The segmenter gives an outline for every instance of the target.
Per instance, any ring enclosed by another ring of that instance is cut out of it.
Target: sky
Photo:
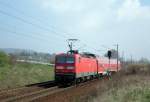
[[[132,56],[135,59],[139,59],[143,57],[150,59],[150,39],[150,0],[0,0],[0,48],[12,48],[29,49],[41,52],[55,53],[64,52],[68,50],[67,43],[67,39],[72,38],[80,39],[75,44],[75,48],[80,50],[94,53],[102,55],[107,52],[108,49],[115,49],[117,44],[119,44],[119,49],[120,55],[124,55],[124,57],[129,58]]]

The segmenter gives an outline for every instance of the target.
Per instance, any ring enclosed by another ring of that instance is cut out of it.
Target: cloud
[[[49,12],[50,10],[53,11],[56,15],[61,17],[61,22],[65,21],[66,26],[67,25],[71,25],[75,27],[72,28],[74,28],[80,31],[80,30],[84,30],[93,31],[102,28],[103,24],[104,26],[105,22],[107,22],[110,17],[111,12],[113,7],[112,7],[116,2],[118,0],[93,0],[95,1],[91,0],[39,0],[41,1],[40,4],[41,5],[43,10],[45,10]],[[64,24],[63,26],[65,26]],[[66,28],[68,28],[67,26]]]
[[[55,11],[56,12],[63,13],[61,12],[75,11],[79,11],[83,9],[83,4],[82,6],[83,2],[81,1],[76,2],[76,0],[42,0],[41,5],[45,10],[51,9]]]
[[[74,12],[78,11],[76,12],[88,11],[86,10],[90,11],[94,9],[100,8],[99,9],[99,10],[104,8],[107,9],[108,7],[109,6],[115,3],[117,0],[94,0],[95,1],[91,0],[38,0],[42,8],[46,9],[44,10],[49,9],[51,9],[55,11],[60,13],[61,12],[70,12],[70,11]]]
[[[65,29],[69,30],[69,29],[73,30],[72,32],[76,31],[84,33],[88,34],[86,33],[89,31],[90,31],[94,33],[102,31],[109,29],[113,29],[115,25],[116,28],[125,27],[122,29],[126,29],[126,27],[131,26],[131,22],[130,24],[131,21],[134,26],[138,23],[137,22],[141,23],[142,22],[149,23],[146,21],[150,19],[150,6],[141,5],[141,1],[139,0],[38,0],[40,1],[40,5],[42,6],[44,10],[50,11],[53,11],[53,14],[57,16],[58,18],[55,19],[56,21],[61,23],[61,26]],[[125,23],[126,25],[126,26],[124,25]],[[128,20],[128,25],[127,23]]]
[[[96,13],[91,12],[93,13],[89,13],[85,15],[84,16],[80,23],[82,27],[83,28],[88,30],[91,29],[97,29],[95,28],[99,27],[100,23],[102,23],[101,18],[100,20],[101,16],[100,18],[99,13],[95,12]]]
[[[121,20],[134,20],[149,18],[150,16],[150,7],[148,6],[142,6],[139,0],[125,0],[122,4],[120,8],[118,10],[118,19]]]
[[[55,16],[56,15],[61,21],[63,24],[63,21],[67,22],[63,25],[65,26],[65,24],[69,25],[68,21],[71,24],[79,26],[80,23],[81,28],[90,28],[95,30],[94,28],[106,27],[110,25],[119,21],[135,21],[141,19],[149,19],[150,17],[150,6],[141,5],[141,1],[143,0],[38,0],[40,5],[44,11],[45,9],[49,14],[51,10]]]
[[[139,57],[138,53],[144,52],[144,50],[150,43],[149,39],[148,41],[150,29],[149,31],[150,21],[150,6],[148,5],[143,5],[141,4],[142,0],[39,0],[41,1],[40,5],[41,5],[43,10],[49,11],[53,11],[52,15],[53,14],[59,17],[55,19],[56,23],[62,28],[66,31],[74,33],[78,35],[80,40],[81,39],[82,39],[89,43],[94,42],[94,47],[97,48],[99,44],[104,44],[108,45],[110,44],[119,43],[124,50],[128,53],[131,52],[136,53]],[[141,40],[143,46],[139,47],[140,43],[141,44]]]

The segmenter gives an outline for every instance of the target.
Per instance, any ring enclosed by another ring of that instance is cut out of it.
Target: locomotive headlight
[[[72,66],[68,66],[67,69],[74,69],[76,67]]]
[[[56,69],[64,69],[64,67],[62,66],[56,66]]]

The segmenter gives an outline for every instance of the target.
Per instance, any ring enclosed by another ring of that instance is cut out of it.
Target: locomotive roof
[[[94,58],[102,62],[108,62],[110,60],[106,57],[98,56],[94,54],[88,53],[75,54],[61,53],[57,55],[60,56],[58,55],[63,56],[75,56],[76,55],[87,58]],[[117,59],[110,59],[111,61],[111,63],[116,63]],[[119,61],[118,61],[119,63],[121,62]]]
[[[82,57],[90,58],[94,58],[98,57],[94,54],[85,52],[83,53],[74,53],[76,54],[72,53],[61,53],[57,55],[60,56],[58,55],[62,56],[60,55],[64,56],[68,56],[72,55],[75,56],[73,55],[78,55]]]
[[[81,56],[91,58],[96,58],[96,55],[88,52],[82,52],[84,53],[80,54]]]

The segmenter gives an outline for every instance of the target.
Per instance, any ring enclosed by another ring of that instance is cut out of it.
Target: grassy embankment
[[[46,81],[53,80],[54,76],[54,72],[53,70],[54,70],[51,66],[45,65],[36,64],[22,63],[18,63],[11,65],[12,64],[8,64],[4,66],[0,66],[0,89],[6,88],[10,88],[22,86],[34,83],[42,82]]]
[[[100,86],[99,84],[97,90],[94,94],[94,98],[93,96],[90,100],[92,102],[150,102],[150,65],[130,65],[129,67],[124,70],[123,70],[118,74],[114,75],[112,78],[112,80],[106,82],[104,81]]]
[[[97,88],[92,91],[88,96],[83,99],[82,100],[81,98],[82,102],[118,102],[150,102],[150,65],[141,65],[135,64],[137,65],[131,65],[127,68],[119,73],[113,76],[111,80],[102,80],[102,81],[98,86],[97,84]]]

